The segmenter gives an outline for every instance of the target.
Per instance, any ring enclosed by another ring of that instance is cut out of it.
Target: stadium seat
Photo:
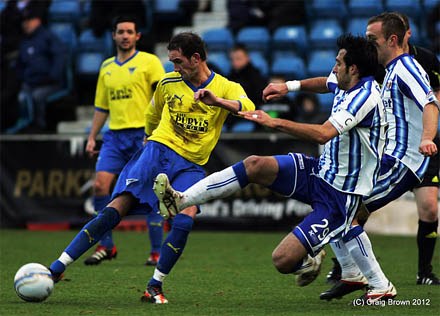
[[[305,54],[307,49],[307,36],[306,31],[304,26],[284,26],[276,29],[272,38],[272,48],[275,50],[295,50],[301,53],[301,54]]]
[[[350,1],[348,5],[349,12],[352,17],[370,17],[379,14],[384,11],[383,5],[381,0],[350,0]]]
[[[166,73],[171,72],[175,71],[174,70],[174,64],[170,61],[166,61],[163,66],[164,66],[164,69]]]
[[[347,25],[346,32],[348,32],[354,35],[361,36],[365,36],[365,32],[366,32],[368,18],[354,18],[350,20],[349,21]]]
[[[288,57],[292,58],[295,57],[299,57],[299,55],[293,50],[273,50],[271,53],[271,58],[272,62],[276,59],[283,57]]]
[[[243,44],[250,50],[258,50],[264,52],[268,50],[270,42],[270,35],[268,29],[265,27],[244,27],[237,33],[236,41]]]
[[[262,75],[267,78],[269,72],[269,68],[268,63],[266,59],[261,52],[257,51],[252,51],[249,53],[250,59],[251,61],[254,66],[259,69]]]
[[[153,17],[160,21],[167,22],[180,20],[183,16],[183,11],[179,8],[180,0],[153,0],[152,6],[153,12]]]
[[[208,56],[208,61],[218,68],[223,76],[228,76],[230,72],[231,68],[230,60],[229,59],[226,53],[222,52],[213,52],[215,53],[210,53]]]
[[[320,111],[324,113],[330,114],[333,105],[334,97],[335,95],[332,93],[326,93],[324,94],[316,94],[318,98],[320,105]]]
[[[328,20],[319,20],[314,23],[311,29],[309,39],[310,44],[314,48],[336,48],[336,39],[343,33],[342,29],[337,20],[330,19]]]
[[[274,60],[271,69],[271,73],[272,75],[276,74],[284,76],[287,80],[298,79],[302,79],[306,77],[306,71],[304,62],[301,58],[297,57],[282,57]]]
[[[76,73],[79,75],[98,75],[101,65],[105,58],[104,54],[97,52],[82,52],[77,55],[76,64]]]
[[[77,38],[74,26],[70,23],[53,23],[51,24],[50,25],[50,30],[55,34],[56,34],[63,44],[65,44],[69,46],[69,51],[72,52],[76,49],[77,43]]]
[[[321,50],[319,51],[313,51],[310,56],[308,66],[308,73],[310,77],[324,76],[328,76],[333,68],[335,64],[335,59],[336,55],[334,50]]]
[[[206,44],[209,51],[227,51],[231,49],[234,43],[234,39],[232,34],[230,30],[226,28],[219,28],[213,29],[208,30],[203,33],[202,37]]]
[[[420,0],[386,0],[385,3],[385,7],[387,11],[397,11],[405,14],[410,17],[414,18],[418,20],[420,16],[421,12]]]
[[[49,10],[49,22],[69,22],[74,24],[78,24],[81,13],[80,8],[80,2],[72,0],[61,0],[57,1],[52,1]]]
[[[347,9],[344,0],[314,0],[310,5],[310,17],[319,18],[328,17],[341,19],[345,18],[347,14]]]
[[[230,132],[239,133],[249,133],[254,131],[256,126],[257,125],[253,122],[247,121],[240,121],[236,123],[230,128]]]
[[[0,1],[0,12],[3,11],[3,10],[6,6],[7,2],[5,1]]]
[[[100,52],[107,56],[111,56],[112,46],[113,45],[111,36],[108,30],[103,36],[99,38],[95,37],[91,29],[87,29],[81,33],[79,38],[78,45],[78,50],[81,52]]]

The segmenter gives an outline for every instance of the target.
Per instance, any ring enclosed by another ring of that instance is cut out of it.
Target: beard
[[[126,52],[132,50],[134,47],[134,45],[131,45],[127,47],[125,47],[122,45],[117,45],[118,50],[123,51],[121,52]]]

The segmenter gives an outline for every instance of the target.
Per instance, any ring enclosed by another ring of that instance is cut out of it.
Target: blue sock
[[[147,214],[147,222],[148,228],[151,247],[151,252],[157,252],[160,254],[162,244],[163,234],[163,224],[164,220],[163,219],[157,212],[153,210]]]
[[[173,222],[173,226],[162,246],[160,259],[156,268],[161,272],[165,274],[169,274],[169,273],[179,258],[185,246],[187,239],[188,235],[191,231],[193,222],[193,218],[185,214],[180,213],[175,216]],[[149,285],[159,284],[163,283],[161,282],[152,278],[149,283]]]
[[[240,162],[235,164],[232,167],[236,175],[241,188],[242,188],[246,187],[249,183],[249,181],[243,161]]]
[[[106,195],[104,196],[94,196],[94,203],[95,211],[99,213],[103,210],[104,210],[108,203],[109,203],[111,197],[110,195]],[[108,249],[110,249],[114,247],[114,243],[112,237],[112,230],[109,230],[109,231],[105,233],[101,239],[101,240],[100,244]]]

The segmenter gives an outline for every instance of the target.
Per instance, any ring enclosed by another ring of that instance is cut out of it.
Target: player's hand
[[[288,92],[287,84],[283,83],[269,83],[263,91],[263,101],[266,102],[274,98],[277,98],[285,96]]]
[[[419,152],[426,157],[435,155],[436,153],[437,155],[437,150],[438,150],[436,145],[432,140],[428,140],[426,139],[421,141],[419,148]]]
[[[197,102],[201,101],[202,102],[208,105],[215,105],[217,102],[217,98],[214,94],[213,92],[208,89],[199,89],[194,95],[194,100]]]
[[[88,153],[89,157],[92,157],[98,154],[99,152],[99,150],[95,150],[96,143],[95,139],[89,138],[86,147],[86,152]]]
[[[254,111],[238,112],[238,114],[243,116],[245,119],[256,122],[264,126],[268,127],[273,128],[273,118],[265,112],[261,110],[258,110]]]
[[[146,136],[144,136],[143,140],[143,144],[144,148],[145,146],[148,141],[148,137]]]

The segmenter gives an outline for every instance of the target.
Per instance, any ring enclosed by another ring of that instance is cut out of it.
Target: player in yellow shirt
[[[108,117],[110,117],[109,130],[104,134],[103,141],[96,166],[96,175],[94,181],[94,208],[98,212],[105,208],[110,200],[110,188],[114,180],[132,156],[142,147],[145,122],[144,114],[148,105],[151,100],[158,81],[166,74],[160,61],[155,55],[136,50],[136,42],[141,35],[136,28],[136,20],[130,17],[116,17],[113,24],[113,38],[116,45],[117,55],[106,60],[102,63],[97,84],[95,102],[95,112],[86,148],[90,156],[94,156],[99,152],[95,150],[96,138]],[[151,252],[146,264],[155,265],[159,257],[163,233],[162,229],[163,219],[154,212],[150,212],[147,217],[151,246]],[[109,260],[116,257],[117,253],[112,237],[112,233],[110,229],[103,237],[100,244],[93,254],[83,262],[87,265],[95,265],[105,260]]]
[[[148,139],[144,149],[137,152],[123,169],[113,192],[112,200],[100,214],[86,225],[50,268],[54,280],[58,281],[67,266],[96,243],[104,233],[116,226],[124,215],[136,213],[140,204],[151,209],[158,204],[158,200],[152,188],[155,177],[160,173],[166,173],[175,189],[182,191],[204,178],[205,172],[202,167],[207,161],[219,138],[224,121],[229,113],[254,110],[255,106],[246,94],[241,86],[211,71],[206,64],[206,51],[205,44],[197,34],[184,32],[173,37],[168,46],[168,58],[173,63],[175,72],[167,74],[158,84],[152,101],[148,108],[146,130]],[[193,220],[198,211],[198,206],[191,206],[174,217],[172,228],[162,246],[159,262],[142,299],[154,303],[167,303],[162,291],[162,281],[178,260],[185,246],[188,235],[192,228]]]

